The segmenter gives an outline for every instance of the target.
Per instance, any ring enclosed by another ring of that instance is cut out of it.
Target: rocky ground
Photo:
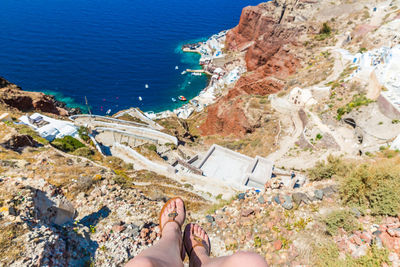
[[[301,188],[290,190],[267,189],[264,193],[251,190],[238,194],[236,198],[221,206],[210,209],[205,217],[199,220],[201,224],[205,226],[210,235],[213,246],[213,254],[217,256],[230,254],[238,250],[255,251],[266,258],[268,262],[274,266],[400,266],[400,217],[398,211],[396,216],[378,216],[370,209],[365,209],[350,205],[343,205],[343,186],[338,179],[309,183]],[[396,205],[393,201],[390,205]]]
[[[151,172],[136,172],[127,164],[118,159],[110,157],[95,162],[87,158],[64,153],[53,148],[49,145],[39,145],[27,141],[23,143],[8,142],[0,148],[0,227],[2,234],[0,241],[0,249],[3,256],[0,261],[0,266],[84,266],[92,264],[99,266],[120,266],[128,260],[150,245],[159,237],[158,222],[158,214],[164,202],[171,196],[180,195],[184,198],[190,211],[196,212],[209,205],[207,200],[191,191],[189,187]],[[24,136],[13,128],[1,123],[1,129],[4,139],[14,140],[18,136],[25,140]],[[149,191],[149,184],[153,185]]]
[[[386,117],[375,102],[361,100],[356,97],[377,93],[364,81],[348,79],[354,69],[345,63],[335,49],[342,48],[357,53],[361,48],[370,49],[387,44],[388,40],[399,43],[398,30],[391,29],[389,23],[399,18],[399,1],[363,1],[275,1],[245,8],[239,23],[227,36],[227,54],[246,63],[247,71],[232,88],[227,88],[218,101],[204,112],[195,114],[186,121],[171,118],[158,121],[168,133],[176,135],[181,144],[172,153],[191,156],[208,149],[211,144],[216,143],[251,156],[268,156],[281,169],[294,169],[307,179],[304,187],[293,189],[279,189],[267,187],[265,191],[234,192],[235,197],[229,200],[203,192],[195,191],[193,185],[176,181],[149,171],[137,171],[116,157],[104,157],[93,151],[86,155],[60,152],[27,127],[0,122],[0,238],[1,266],[121,266],[159,238],[158,213],[165,201],[172,196],[181,196],[187,205],[189,221],[197,221],[205,227],[212,241],[212,255],[217,256],[228,255],[238,250],[252,250],[264,256],[272,266],[399,266],[400,249],[399,192],[400,185],[398,152],[389,150],[387,145],[400,131],[395,119]],[[27,92],[0,78],[0,114],[6,111],[16,118],[24,112],[38,111],[64,115],[69,113],[52,98],[39,93]],[[310,91],[315,101],[311,106],[294,100],[295,86]],[[337,118],[337,109],[363,102],[345,114],[357,122],[357,129]],[[329,155],[343,156],[345,162],[358,161],[349,168],[333,159]],[[143,146],[139,151],[149,157],[150,153],[159,160],[164,160],[154,151]],[[331,29],[329,33],[320,32],[325,22]],[[385,166],[375,173],[375,167],[380,161]],[[326,157],[328,161],[325,166],[316,162]],[[376,174],[372,179],[364,169]]]

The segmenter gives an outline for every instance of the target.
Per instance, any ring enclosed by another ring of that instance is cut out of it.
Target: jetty
[[[212,73],[206,70],[202,69],[195,69],[197,70],[191,69],[186,69],[186,72],[189,73],[200,73],[198,74],[204,73],[208,75],[212,76]]]

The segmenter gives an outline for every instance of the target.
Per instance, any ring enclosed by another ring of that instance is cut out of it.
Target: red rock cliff
[[[284,79],[295,72],[299,65],[299,61],[291,50],[297,45],[297,37],[302,29],[291,23],[295,19],[289,14],[288,10],[294,8],[286,6],[278,1],[272,1],[267,3],[263,3],[257,6],[250,6],[243,9],[239,24],[227,33],[226,42],[226,47],[232,51],[246,51],[245,58],[248,73],[240,78],[233,89],[230,90],[228,94],[220,99],[213,105],[209,107],[206,121],[200,126],[203,135],[211,135],[216,134],[241,136],[254,130],[256,126],[250,122],[240,104],[240,97],[245,94],[254,95],[265,95],[278,92],[284,88]]]
[[[11,108],[14,108],[24,112],[29,111],[35,111],[33,110],[44,112],[51,113],[59,115],[67,116],[69,112],[65,109],[58,106],[61,104],[52,97],[39,92],[32,92],[24,91],[16,85],[9,82],[5,78],[0,77],[0,102]]]

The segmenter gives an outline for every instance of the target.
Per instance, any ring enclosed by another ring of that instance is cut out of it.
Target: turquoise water
[[[199,55],[191,53],[182,53],[180,49],[182,44],[206,39],[213,34],[233,27],[238,23],[242,8],[247,5],[256,5],[261,1],[245,0],[232,1],[224,0],[217,1],[205,0],[181,1],[177,0],[164,1],[118,0],[111,1],[100,0],[0,0],[0,75],[20,86],[25,90],[38,91],[55,94],[57,98],[66,102],[71,106],[80,106],[85,105],[85,95],[94,113],[103,114],[110,109],[112,113],[122,109],[136,106],[145,111],[159,111],[175,108],[183,103],[172,103],[171,98],[183,95],[190,99],[197,95],[207,84],[208,80],[206,76],[180,75],[187,68],[198,68]],[[139,95],[143,100],[139,102]]]

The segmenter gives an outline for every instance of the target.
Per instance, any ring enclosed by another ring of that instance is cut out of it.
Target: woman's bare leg
[[[266,262],[262,257],[255,253],[249,252],[238,252],[230,256],[227,256],[215,258],[211,258],[208,256],[206,248],[200,246],[196,246],[193,250],[190,256],[190,267],[241,267],[245,266],[258,267],[266,267],[268,266]],[[194,236],[200,237],[202,239],[206,241],[209,239],[206,233],[201,227],[196,224],[190,224],[185,230],[186,233],[184,243],[190,253],[191,246],[194,242]]]
[[[126,264],[125,267],[169,267],[173,266],[179,267],[183,266],[181,258],[182,236],[181,230],[177,223],[171,222],[165,224],[168,220],[168,214],[172,212],[176,209],[178,215],[175,219],[181,226],[184,222],[185,216],[184,204],[182,200],[178,198],[170,203],[164,211],[161,218],[161,223],[165,225],[162,231],[162,238],[153,246],[143,251],[137,256]]]

